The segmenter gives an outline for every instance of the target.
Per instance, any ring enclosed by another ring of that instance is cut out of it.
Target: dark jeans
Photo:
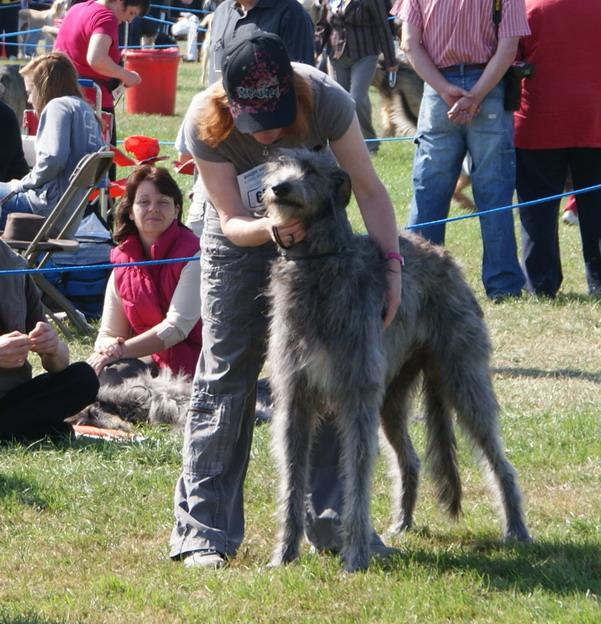
[[[0,400],[0,440],[32,441],[48,436],[52,437],[72,432],[72,427],[64,419],[75,414],[94,401],[99,387],[98,379],[93,369],[84,362],[78,362],[57,373],[46,373],[38,376],[12,390]]]
[[[563,193],[568,167],[571,172],[575,190],[601,184],[601,148],[562,148],[536,150],[516,149],[516,161],[517,167],[516,184],[519,203]],[[559,199],[520,209],[522,257],[523,266],[527,281],[526,289],[538,295],[554,296],[559,289],[563,278],[561,266],[558,236]],[[601,294],[601,189],[576,195],[583,256],[589,293]]]

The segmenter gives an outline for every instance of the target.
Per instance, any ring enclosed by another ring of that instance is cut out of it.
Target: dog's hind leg
[[[411,394],[419,372],[419,367],[412,363],[405,365],[398,375],[388,386],[381,413],[381,422],[383,431],[390,446],[390,462],[391,472],[395,482],[393,496],[394,505],[393,518],[393,523],[388,530],[388,534],[396,534],[411,528],[413,524],[413,515],[418,492],[420,461],[409,434],[408,427]]]
[[[367,569],[370,555],[371,526],[370,507],[373,472],[378,445],[377,433],[379,418],[379,411],[376,406],[350,400],[336,416],[347,422],[337,423],[341,437],[341,464],[343,480],[343,503],[341,516],[342,546],[341,554],[346,572],[351,572]]]
[[[276,392],[276,402],[272,420],[273,434],[273,446],[280,473],[280,485],[278,506],[280,527],[276,547],[269,565],[273,567],[288,563],[299,557],[301,539],[303,535],[305,511],[305,494],[307,490],[309,460],[311,444],[314,433],[316,419],[307,399],[307,395],[297,388],[294,394],[292,390],[284,396]]]
[[[458,467],[456,438],[453,430],[451,410],[444,392],[444,386],[443,381],[438,373],[434,362],[427,361],[423,369],[424,381],[424,414],[427,432],[427,446],[426,455],[429,469],[435,482],[438,499],[453,519],[461,513],[462,487]]]
[[[528,543],[531,539],[524,518],[521,493],[518,484],[515,470],[505,455],[498,429],[498,420],[499,406],[495,396],[491,381],[487,362],[477,357],[466,357],[449,372],[449,386],[457,411],[458,421],[487,461],[495,485],[497,490],[505,521],[505,539],[509,540],[514,539]]]

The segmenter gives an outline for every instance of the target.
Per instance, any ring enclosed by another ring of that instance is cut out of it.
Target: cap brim
[[[282,128],[290,126],[295,122],[297,113],[296,98],[294,89],[292,89],[281,97],[276,110],[264,111],[257,111],[252,113],[240,110],[234,119],[234,123],[238,131],[243,134],[250,134]]]

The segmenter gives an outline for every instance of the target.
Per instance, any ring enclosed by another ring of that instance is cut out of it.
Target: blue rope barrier
[[[119,267],[144,266],[185,262],[196,261],[200,259],[197,255],[192,257],[186,257],[171,259],[125,263],[112,264],[112,263],[88,265],[79,265],[55,267],[4,270],[0,270],[0,275],[37,274],[69,271],[80,271],[104,269],[111,269]]]
[[[178,11],[185,13],[189,13],[210,14],[215,11],[211,11],[200,9],[195,9],[179,7],[167,7],[164,5],[149,4],[150,8],[157,8],[161,10],[170,11],[168,10],[174,11]],[[149,16],[144,16],[147,17]]]
[[[170,259],[114,264],[110,263],[104,264],[63,266],[57,267],[0,270],[0,275],[30,274],[95,270],[102,269],[111,269],[119,267],[145,266],[195,261],[199,260],[198,256]],[[421,229],[432,226],[459,221],[523,207],[527,207],[570,196],[601,189],[601,184],[547,197],[484,211],[413,225],[402,228],[407,230],[416,229]]]
[[[156,18],[149,16],[144,16],[144,19],[150,21],[162,24],[171,26],[175,24],[176,22],[169,21]],[[207,29],[198,27],[196,30],[202,32],[208,32]]]
[[[404,227],[404,229],[420,229],[443,224],[486,215],[530,206],[556,200],[561,198],[601,189],[601,184],[582,189],[570,191],[539,199],[483,211],[477,211],[469,214],[413,225]]]

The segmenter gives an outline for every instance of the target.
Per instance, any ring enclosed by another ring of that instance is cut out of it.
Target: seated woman
[[[104,145],[101,123],[92,109],[83,98],[74,66],[65,54],[54,52],[34,58],[21,71],[30,100],[39,118],[39,126],[35,144],[36,162],[32,170],[21,179],[14,179],[7,183],[0,183],[0,230],[4,229],[7,214],[13,212],[33,213],[48,216],[68,187],[69,178],[82,157],[99,149]],[[69,218],[66,214],[56,225],[56,234]]]
[[[107,285],[102,319],[94,353],[87,361],[100,376],[105,366],[121,360],[144,358],[146,363],[155,369],[168,367],[175,373],[183,372],[192,378],[201,347],[200,297],[200,261],[185,262],[138,266],[115,267]],[[143,165],[135,168],[128,179],[125,194],[119,203],[115,219],[115,231],[114,238],[118,245],[111,253],[111,261],[115,264],[200,256],[200,240],[182,224],[182,194],[177,184],[166,169]],[[120,375],[127,376],[128,363],[122,363]]]
[[[72,426],[63,421],[94,401],[99,387],[98,379],[89,365],[81,361],[70,365],[68,347],[46,321],[36,286],[30,275],[14,273],[2,275],[0,305],[0,440],[33,441],[47,436],[54,437],[72,432]],[[26,269],[27,262],[11,250],[5,242],[0,239],[0,269]],[[46,373],[33,377],[28,355],[36,352]]]

